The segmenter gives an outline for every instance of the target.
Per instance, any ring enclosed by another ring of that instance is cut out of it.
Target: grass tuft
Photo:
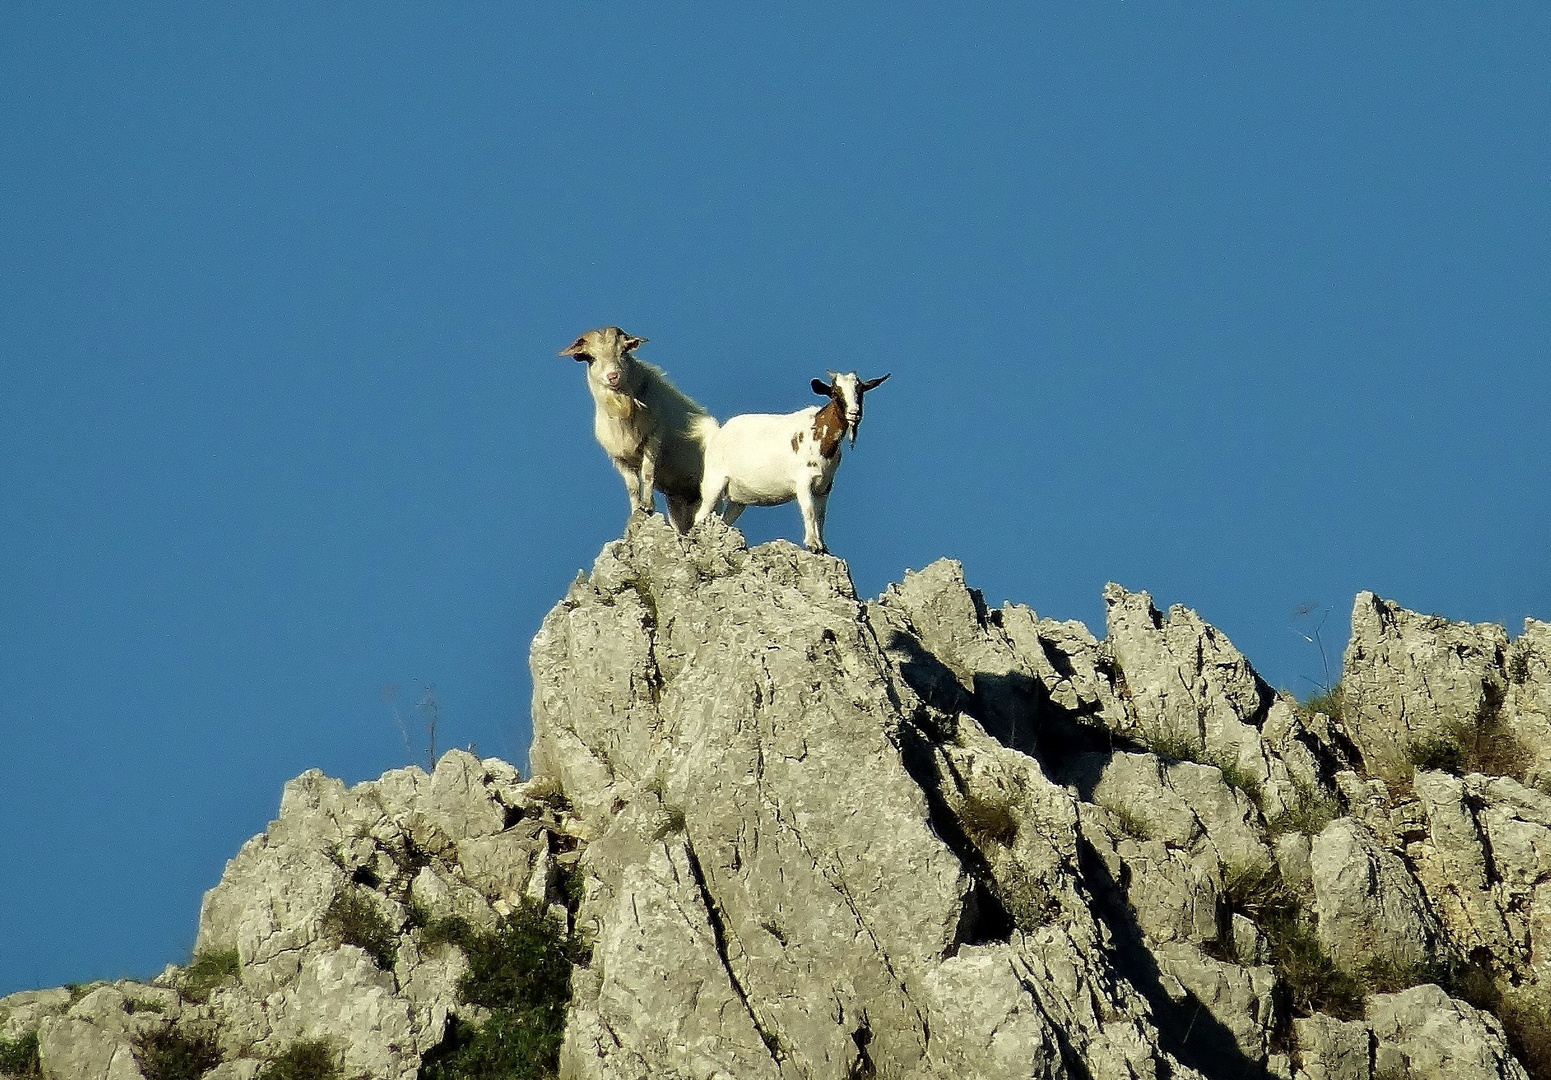
[[[254,1080],[339,1080],[340,1070],[336,1055],[328,1041],[323,1039],[310,1039],[294,1043],[258,1071]]]
[[[424,1057],[421,1080],[533,1080],[555,1076],[569,998],[572,966],[586,961],[582,944],[542,908],[527,900],[490,930],[463,930],[455,942],[466,954],[470,966],[457,985],[461,1001],[489,1010],[488,1020],[477,1027],[456,1017],[450,1018],[444,1041]]]
[[[1114,817],[1116,825],[1121,833],[1137,840],[1144,841],[1152,839],[1152,830],[1147,821],[1126,807],[1101,804]]]
[[[464,917],[454,915],[425,920],[421,925],[421,934],[420,939],[422,946],[434,946],[447,943],[462,948],[473,936],[472,926]]]
[[[957,816],[967,836],[983,852],[993,845],[1007,849],[1015,842],[1019,829],[1018,822],[1007,801],[987,799],[974,794],[966,794]]]
[[[1300,916],[1301,898],[1281,877],[1277,868],[1254,865],[1223,865],[1223,899],[1230,909],[1254,921],[1264,934],[1269,945],[1272,965],[1286,990],[1293,1010],[1301,1015],[1327,1013],[1343,1020],[1361,1017],[1365,987],[1359,978],[1338,968],[1325,951],[1316,934]]]
[[[1449,964],[1439,961],[1411,963],[1385,957],[1370,959],[1358,972],[1366,993],[1395,993],[1405,989],[1434,982],[1454,994],[1453,983],[1454,972]]]
[[[198,1003],[204,1003],[218,986],[230,980],[237,980],[240,970],[240,961],[237,949],[230,949],[205,951],[197,954],[182,974],[181,993],[185,998]]]
[[[1198,735],[1177,730],[1166,730],[1143,740],[1150,750],[1160,757],[1172,762],[1201,762],[1203,758],[1203,748]]]
[[[1524,783],[1534,755],[1502,717],[1503,693],[1499,688],[1489,686],[1473,718],[1448,723],[1413,742],[1406,753],[1409,763],[1418,769],[1443,771],[1458,775],[1474,773],[1509,777]]]
[[[1294,779],[1294,796],[1290,804],[1267,824],[1268,833],[1273,837],[1287,833],[1296,832],[1312,836],[1317,835],[1340,814],[1340,807],[1335,800],[1323,795],[1311,784]]]
[[[1059,901],[1041,886],[1031,881],[1021,882],[1016,889],[998,884],[992,886],[992,893],[1001,904],[1015,925],[1024,932],[1030,933],[1051,922],[1062,910]]]
[[[134,1039],[134,1055],[145,1080],[196,1080],[221,1062],[221,1054],[212,1035],[204,1032],[192,1033],[168,1023],[141,1034]]]
[[[0,1038],[0,1073],[21,1080],[34,1080],[42,1075],[37,1031],[33,1030],[26,1033],[15,1039]]]
[[[1270,945],[1273,965],[1285,985],[1294,1010],[1306,1016],[1320,1011],[1341,1019],[1356,1019],[1362,1016],[1364,987],[1358,978],[1336,967],[1311,928],[1294,914],[1279,912],[1265,920],[1261,927]]]
[[[1313,696],[1302,703],[1299,709],[1306,715],[1323,714],[1339,724],[1345,720],[1344,710],[1345,704],[1341,685],[1339,681],[1328,690]]]
[[[398,931],[368,896],[352,888],[347,888],[335,896],[325,913],[323,925],[324,932],[344,944],[356,945],[366,951],[378,966],[390,971],[396,961],[398,945]]]
[[[1528,682],[1530,677],[1530,657],[1536,653],[1533,647],[1526,642],[1519,647],[1513,650],[1509,656],[1506,671],[1510,683],[1517,685],[1522,685]]]
[[[1225,760],[1215,763],[1222,775],[1222,779],[1228,786],[1244,793],[1257,809],[1261,809],[1264,795],[1259,778],[1248,770],[1241,767],[1235,762]]]

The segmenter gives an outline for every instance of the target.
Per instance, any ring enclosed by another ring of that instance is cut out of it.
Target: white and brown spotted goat
[[[647,339],[630,336],[618,327],[611,326],[585,333],[559,354],[587,363],[587,384],[595,405],[594,431],[597,439],[622,476],[633,511],[655,512],[654,488],[665,494],[669,519],[680,532],[687,532],[693,523],[700,497],[706,444],[719,428],[716,421],[703,408],[679,391],[659,368],[632,355]]]
[[[847,434],[853,446],[862,417],[863,396],[890,376],[861,381],[855,372],[840,375],[830,371],[831,383],[813,379],[812,391],[830,400],[823,407],[810,407],[791,414],[748,414],[731,417],[708,442],[697,523],[706,520],[725,498],[724,520],[731,524],[748,505],[773,506],[796,500],[803,514],[805,547],[814,552],[826,552],[822,536],[828,500]]]

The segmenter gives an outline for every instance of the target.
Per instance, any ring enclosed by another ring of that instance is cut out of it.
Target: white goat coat
[[[819,443],[813,436],[814,419],[821,408],[816,406],[791,414],[747,414],[731,417],[706,447],[706,477],[727,476],[725,496],[730,503],[758,506],[777,506],[798,498],[799,491],[828,496],[842,455],[839,444],[831,458],[822,457]],[[772,455],[771,446],[786,448]]]
[[[628,390],[613,390],[589,377],[588,386],[595,403],[594,432],[598,442],[623,473],[640,475],[644,457],[652,457],[650,481],[640,493],[642,500],[649,498],[650,486],[662,491],[671,498],[685,500],[693,506],[699,499],[705,446],[718,429],[717,421],[673,385],[659,367],[632,357],[628,374],[632,384]]]

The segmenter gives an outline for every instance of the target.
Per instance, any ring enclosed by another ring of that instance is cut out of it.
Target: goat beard
[[[644,407],[641,402],[625,393],[610,390],[604,397],[604,411],[610,418],[621,421],[627,421],[633,416],[638,408]]]

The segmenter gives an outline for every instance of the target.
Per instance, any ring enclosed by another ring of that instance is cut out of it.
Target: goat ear
[[[586,344],[584,336],[577,338],[570,346],[560,351],[557,355],[562,356],[574,356],[585,351]]]
[[[621,353],[629,353],[633,351],[641,345],[647,343],[648,339],[623,334],[621,340]]]
[[[860,385],[860,389],[864,392],[872,390],[889,378],[892,373],[888,373],[883,376],[876,379],[864,381]]]
[[[832,396],[832,387],[821,380],[817,379],[813,379],[811,383],[812,390],[816,394],[827,398]]]

